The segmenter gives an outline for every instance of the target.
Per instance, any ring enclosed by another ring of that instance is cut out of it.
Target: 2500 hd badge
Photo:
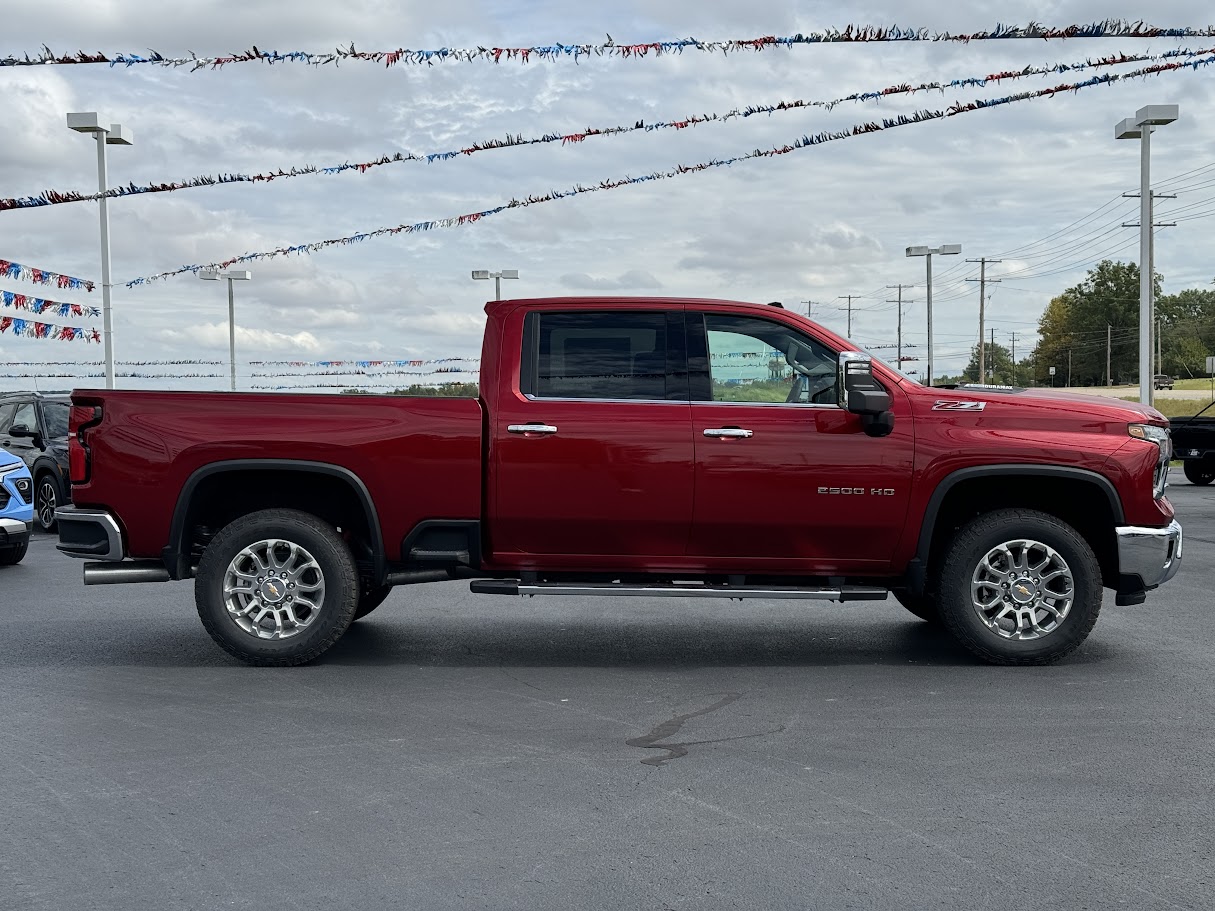
[[[895,496],[895,490],[891,488],[871,488],[867,490],[863,487],[832,487],[820,486],[817,491],[819,494],[840,495],[864,495],[868,492],[869,495],[876,496]]]

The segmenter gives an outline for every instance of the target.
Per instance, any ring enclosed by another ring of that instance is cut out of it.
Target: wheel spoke
[[[993,547],[977,561],[971,579],[971,597],[972,607],[984,625],[996,635],[1006,639],[1031,640],[1051,634],[1065,621],[1075,597],[1075,583],[1071,569],[1061,554],[1045,543],[1026,538],[1008,540]]]
[[[228,614],[244,633],[262,639],[285,639],[299,634],[310,626],[322,610],[326,591],[323,570],[311,553],[297,543],[278,538],[254,542],[243,548],[229,563],[222,582],[222,592]],[[294,584],[288,592],[293,601],[283,600],[288,593],[283,583]],[[271,629],[268,617],[274,623]]]

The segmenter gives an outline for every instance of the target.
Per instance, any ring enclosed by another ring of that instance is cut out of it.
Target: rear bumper
[[[114,517],[108,511],[84,509],[68,506],[56,510],[60,542],[56,548],[69,556],[86,559],[108,561],[119,561],[123,559],[124,553],[121,531]]]
[[[0,518],[0,546],[17,546],[28,540],[30,536],[30,524],[18,519],[6,518]]]
[[[1120,574],[1124,577],[1138,577],[1143,590],[1155,588],[1171,579],[1179,568],[1182,557],[1183,537],[1181,524],[1174,520],[1166,527],[1125,526],[1116,528],[1119,565]]]

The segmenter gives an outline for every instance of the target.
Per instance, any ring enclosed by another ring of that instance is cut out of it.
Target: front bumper
[[[1119,571],[1123,577],[1137,577],[1144,591],[1155,588],[1171,579],[1177,573],[1182,557],[1183,535],[1181,524],[1174,520],[1166,527],[1121,526],[1115,529],[1117,540]]]
[[[31,532],[30,524],[22,520],[10,518],[0,518],[0,546],[17,546],[28,540]]]

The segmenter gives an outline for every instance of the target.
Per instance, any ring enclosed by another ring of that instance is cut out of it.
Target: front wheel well
[[[1096,481],[1072,476],[1030,475],[1007,474],[982,476],[961,480],[948,489],[940,503],[931,527],[926,556],[929,579],[933,578],[949,542],[961,527],[978,516],[1005,508],[1033,509],[1056,517],[1076,530],[1090,545],[1101,567],[1103,584],[1108,587],[1118,587],[1118,560],[1115,527],[1119,524],[1108,494]]]

